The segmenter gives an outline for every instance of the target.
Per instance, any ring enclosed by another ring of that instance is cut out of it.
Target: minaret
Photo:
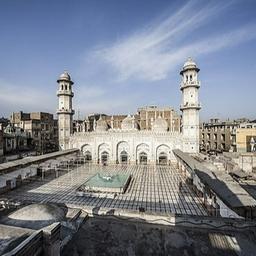
[[[198,81],[198,73],[200,70],[196,65],[196,63],[190,58],[188,58],[183,67],[180,73],[182,76],[181,88],[182,94],[182,103],[180,109],[182,112],[182,131],[184,140],[183,145],[183,151],[190,153],[199,153],[199,111],[201,108],[198,98],[198,96],[200,85],[200,81]]]
[[[63,150],[68,149],[69,145],[69,138],[70,136],[73,132],[73,119],[74,111],[72,108],[72,99],[74,95],[72,91],[72,87],[73,83],[71,80],[70,76],[66,71],[62,74],[61,74],[57,82],[59,86],[57,93],[57,95],[59,99],[59,106],[57,111],[58,117],[59,140],[59,148]]]

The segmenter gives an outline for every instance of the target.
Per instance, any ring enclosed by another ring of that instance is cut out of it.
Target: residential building
[[[200,150],[203,152],[221,152],[236,151],[236,129],[239,125],[239,121],[220,121],[219,119],[215,118],[214,119],[210,119],[210,122],[201,124],[200,129]]]
[[[256,152],[256,120],[254,121],[245,123],[241,123],[237,129],[236,130],[236,142],[237,152],[243,153],[248,152]]]
[[[23,113],[22,111],[16,113],[12,113],[10,120],[11,124],[15,127],[19,127],[28,133],[32,140],[33,147],[37,152],[41,154],[58,150],[58,122],[54,119],[53,114],[42,112]]]

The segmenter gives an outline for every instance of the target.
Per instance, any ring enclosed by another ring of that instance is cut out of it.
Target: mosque
[[[57,112],[58,116],[59,138],[59,145],[61,149],[79,148],[84,155],[86,160],[94,163],[107,164],[115,163],[116,164],[168,164],[175,160],[172,150],[179,149],[188,153],[195,154],[199,152],[199,112],[201,108],[198,96],[200,85],[198,78],[198,73],[200,70],[192,59],[188,58],[179,74],[182,76],[180,87],[182,98],[180,109],[182,113],[181,130],[170,130],[164,117],[160,115],[155,119],[150,129],[145,130],[141,130],[134,116],[127,115],[121,122],[121,127],[117,128],[112,125],[109,126],[106,121],[101,116],[95,123],[93,130],[90,131],[84,127],[82,130],[73,132],[73,120],[74,110],[72,109],[73,89],[73,83],[69,74],[65,72],[57,79],[58,89],[57,93],[59,104]]]

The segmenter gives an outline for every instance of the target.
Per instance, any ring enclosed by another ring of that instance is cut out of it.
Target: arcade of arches
[[[156,147],[155,150],[150,150],[149,144],[143,143],[136,146],[134,152],[130,149],[129,145],[126,141],[122,141],[116,144],[115,150],[111,150],[111,146],[109,144],[105,143],[98,145],[97,150],[93,150],[92,145],[86,144],[81,147],[81,151],[84,157],[86,162],[91,162],[105,165],[110,163],[125,164],[135,163],[138,164],[146,164],[153,163],[163,165],[170,165],[171,155],[172,154],[171,149],[168,145],[162,144]]]

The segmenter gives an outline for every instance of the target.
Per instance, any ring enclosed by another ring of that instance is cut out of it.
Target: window
[[[65,90],[67,90],[67,85],[65,85]]]

